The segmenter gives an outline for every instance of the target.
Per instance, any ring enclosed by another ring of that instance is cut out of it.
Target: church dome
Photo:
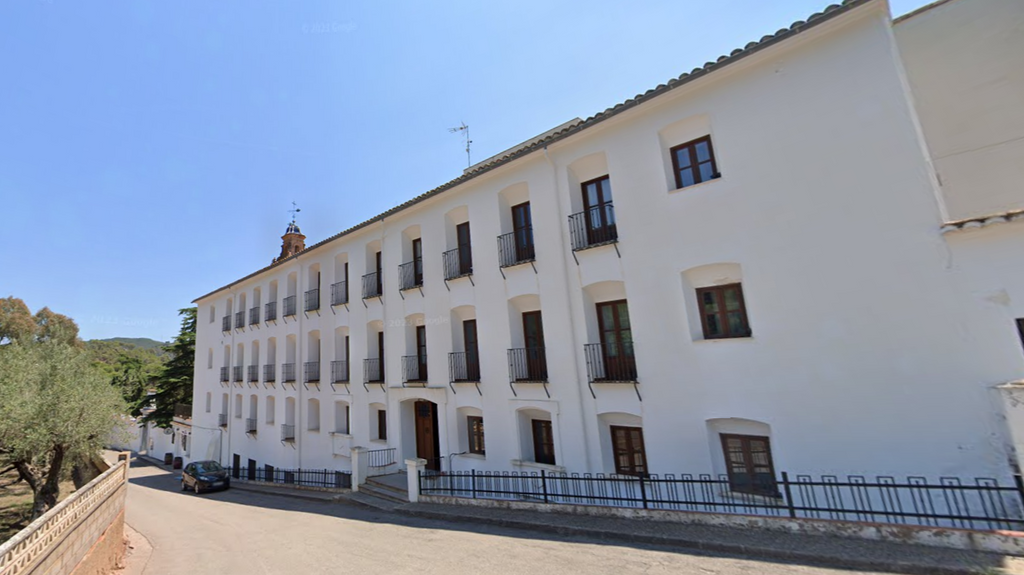
[[[301,234],[301,232],[299,228],[296,224],[295,222],[291,222],[288,227],[285,233],[288,234]]]

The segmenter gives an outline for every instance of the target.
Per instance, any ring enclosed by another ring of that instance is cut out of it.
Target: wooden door
[[[379,381],[383,382],[385,380],[384,373],[385,375],[384,338],[384,334],[383,331],[378,332],[377,344],[378,348],[379,374]]]
[[[600,178],[581,184],[584,206],[584,210],[587,233],[588,244],[597,244],[615,239],[615,224],[612,203],[610,180],[608,175]]]
[[[547,379],[545,348],[541,312],[541,311],[523,312],[523,320],[526,361],[526,368],[530,380],[538,381]]]
[[[382,252],[378,251],[375,255],[375,263],[376,281],[377,295],[382,295]]]
[[[426,336],[425,326],[417,326],[416,331],[417,378],[418,381],[427,381],[427,359]]]
[[[480,377],[480,370],[476,320],[467,320],[463,322],[463,330],[466,358],[466,376],[468,381],[479,381]]]
[[[535,255],[532,228],[532,218],[529,201],[512,207],[513,225],[516,250],[516,261],[520,262],[534,259]]]
[[[414,403],[417,457],[427,460],[426,468],[435,471],[440,471],[439,448],[439,443],[437,435],[437,413],[436,404],[422,399]]]
[[[459,274],[464,275],[472,273],[472,258],[470,236],[469,221],[461,224],[457,225],[456,229],[457,235],[457,244],[459,252]]]
[[[421,238],[417,238],[412,241],[413,269],[414,267],[414,285],[422,285],[423,281],[422,248]]]
[[[231,474],[233,478],[238,479],[240,476],[240,466],[241,468],[240,459],[240,454],[233,454],[232,467],[232,472]]]
[[[636,377],[636,368],[633,344],[626,300],[597,303],[597,309],[598,321],[602,347],[602,355],[604,371],[604,379],[616,381],[633,381]]]

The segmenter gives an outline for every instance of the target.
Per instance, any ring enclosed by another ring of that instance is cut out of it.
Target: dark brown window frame
[[[612,425],[610,429],[612,441],[612,450],[616,473],[622,475],[631,475],[643,477],[648,476],[648,470],[646,454],[642,428],[627,426],[616,426]],[[629,455],[631,460],[634,453],[639,453],[642,460],[641,465],[632,464],[628,467],[620,467],[619,458],[620,453],[617,449],[616,432],[621,432],[625,433],[626,440],[629,444]],[[640,442],[639,446],[632,445],[631,433],[638,432]]]
[[[752,333],[747,312],[741,283],[737,282],[725,285],[696,288],[697,308],[700,315],[704,339],[725,339],[751,337]],[[726,333],[719,335],[713,335],[709,333],[709,326],[707,320],[707,315],[704,309],[702,295],[709,292],[714,294],[718,308],[719,322],[724,331],[728,331],[729,325],[727,319],[724,292],[733,288],[737,289],[739,297],[740,310],[745,330],[739,333]]]
[[[720,438],[726,470],[731,490],[740,493],[747,493],[769,497],[779,497],[775,475],[774,462],[772,454],[770,438],[765,436],[758,436],[742,434],[732,434],[720,433]],[[742,443],[742,451],[748,474],[752,481],[755,475],[753,471],[753,460],[749,444],[751,440],[763,441],[767,455],[768,467],[772,480],[771,486],[766,489],[758,489],[755,485],[749,489],[738,487],[729,457],[728,439],[739,439]]]
[[[710,134],[705,136],[688,141],[670,148],[670,155],[673,167],[673,172],[676,185],[676,189],[681,189],[719,178],[721,175],[718,168],[713,145]],[[708,180],[700,179],[699,162],[697,160],[696,145],[704,141],[707,141],[712,171],[711,177]],[[694,176],[694,183],[684,186],[680,174],[680,168],[676,151],[685,148],[689,148],[690,164],[690,168],[693,172]]]
[[[557,464],[554,446],[553,426],[550,420],[531,419],[531,426],[532,436],[534,451],[534,462],[539,463],[553,465]],[[542,441],[541,434],[538,434],[538,428],[546,428],[546,435],[550,441]]]
[[[377,440],[387,440],[387,431],[386,410],[378,410],[377,414],[378,435]]]
[[[481,455],[486,455],[485,444],[485,433],[483,425],[483,420],[482,416],[467,416],[468,446],[469,453]],[[474,424],[479,424],[479,427],[475,427]]]

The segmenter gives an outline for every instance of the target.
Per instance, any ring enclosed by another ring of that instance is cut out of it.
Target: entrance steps
[[[405,473],[395,473],[387,475],[367,478],[366,483],[359,486],[359,493],[353,493],[353,496],[364,495],[382,502],[390,503],[391,507],[408,503],[407,480]],[[358,501],[364,498],[352,497]]]

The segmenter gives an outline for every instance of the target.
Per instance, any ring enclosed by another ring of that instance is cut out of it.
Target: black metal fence
[[[382,295],[382,278],[380,272],[372,272],[363,276],[362,277],[362,295],[363,299],[378,297]]]
[[[364,383],[380,383],[384,381],[384,377],[383,364],[379,358],[369,358],[364,360]]]
[[[403,383],[425,383],[428,377],[427,358],[425,354],[422,355],[402,356]]]
[[[247,367],[247,381],[251,383],[259,381],[259,365],[251,365]]]
[[[260,323],[260,310],[259,306],[254,306],[249,311],[249,325],[255,325]]]
[[[283,307],[283,316],[286,317],[295,316],[297,312],[297,296],[294,295],[286,297],[282,299]]]
[[[238,366],[234,366],[232,371],[233,375],[233,381],[239,383],[243,382],[243,366],[239,365]]]
[[[245,420],[246,428],[246,433],[256,433],[258,426],[258,422],[256,418],[248,418]]]
[[[525,348],[508,349],[508,354],[510,381],[515,382],[546,382],[548,378],[545,347],[531,347]]]
[[[584,345],[584,352],[586,360],[589,382],[637,382],[637,367],[634,349],[634,341],[617,342],[611,346],[601,343]]]
[[[476,352],[449,352],[449,381],[453,383],[456,382],[480,382],[480,371],[479,354]]]
[[[351,488],[351,472],[322,469],[283,469],[267,466],[254,468],[242,467],[237,470],[227,467],[228,472],[235,478],[244,478],[250,481],[254,481],[311,487],[334,488]]]
[[[307,312],[318,310],[320,307],[320,290],[316,288],[306,291],[304,294],[304,311]]]
[[[225,332],[231,331],[231,316],[227,315],[222,318],[222,331]]]
[[[275,364],[264,364],[264,383],[271,383],[276,381]]]
[[[508,267],[535,260],[536,254],[532,231],[532,227],[526,227],[497,237],[500,267]]]
[[[228,423],[228,415],[225,413],[222,413],[218,414],[218,423],[219,427],[227,427]]]
[[[517,500],[543,503],[589,505],[666,510],[820,519],[976,529],[1024,529],[1024,480],[1017,475],[1013,486],[1002,485],[994,478],[966,479],[943,477],[936,481],[914,476],[901,479],[891,476],[820,476],[781,474],[781,480],[775,482],[775,496],[758,495],[733,491],[727,476],[697,475],[652,475],[644,477],[619,475],[533,472],[481,472],[476,470],[443,474],[421,473],[419,479],[421,494],[486,499]]]
[[[331,305],[342,305],[349,302],[347,281],[341,281],[331,285]]]
[[[320,383],[320,361],[309,361],[304,363],[304,383]]]
[[[331,362],[331,383],[341,383],[349,381],[349,371],[348,362],[345,360],[336,360]]]
[[[295,425],[281,424],[281,441],[295,441]]]
[[[443,252],[443,264],[445,281],[468,275],[473,274],[471,250],[467,247],[463,249],[457,248]]]
[[[577,251],[617,241],[617,228],[615,222],[614,212],[612,204],[603,204],[569,216],[569,227],[573,251]]]
[[[399,265],[399,272],[400,290],[414,289],[423,285],[422,268],[422,258],[417,258],[413,261],[404,263]]]
[[[396,453],[396,448],[384,448],[386,449],[370,450],[367,451],[368,461],[368,467],[373,468],[382,468],[396,463],[395,457]]]
[[[235,313],[235,317],[234,328],[243,328],[245,325],[245,311],[240,311]]]
[[[276,321],[277,317],[277,310],[276,301],[265,304],[264,309],[264,321]]]
[[[229,381],[230,372],[230,368],[225,366],[220,368],[220,382],[225,383]]]
[[[296,382],[295,364],[293,363],[282,363],[282,381],[286,383]]]

